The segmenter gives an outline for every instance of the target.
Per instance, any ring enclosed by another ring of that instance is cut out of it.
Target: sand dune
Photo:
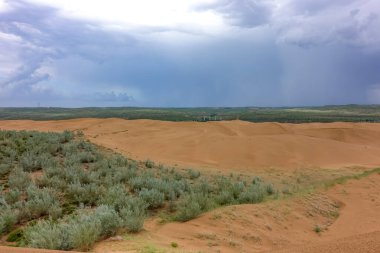
[[[378,193],[380,189],[380,174],[375,174],[360,180],[352,180],[345,184],[336,186],[328,191],[296,198],[253,205],[243,205],[224,207],[203,215],[198,218],[185,223],[172,223],[161,225],[155,221],[148,222],[145,226],[146,231],[134,239],[138,241],[143,241],[170,249],[170,242],[178,242],[180,252],[225,252],[229,253],[238,252],[283,253],[312,253],[316,252],[335,253],[357,253],[361,252],[374,253],[380,252],[380,197]],[[116,244],[112,242],[101,242],[93,250],[98,253],[109,252],[120,252],[130,246],[131,241],[123,241]],[[322,232],[318,234],[313,230],[316,224],[322,226]],[[330,214],[339,210],[339,218],[334,217]],[[338,203],[340,208],[336,209]]]
[[[359,123],[295,124],[263,123],[253,123],[241,121],[209,122],[205,123],[193,122],[169,122],[146,120],[98,119],[76,119],[74,120],[50,121],[0,121],[0,129],[31,129],[45,131],[60,131],[65,129],[76,130],[81,129],[92,142],[128,155],[141,160],[148,159],[168,164],[194,167],[217,168],[223,170],[236,170],[247,171],[255,169],[274,167],[284,169],[291,169],[307,167],[330,167],[337,168],[345,166],[380,166],[380,124]]]

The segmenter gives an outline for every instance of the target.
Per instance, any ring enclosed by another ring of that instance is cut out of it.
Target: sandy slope
[[[254,123],[239,121],[215,122],[200,123],[196,122],[169,122],[146,120],[98,119],[73,119],[75,120],[52,121],[0,121],[0,129],[32,129],[46,131],[60,131],[66,129],[75,130],[82,129],[88,138],[95,143],[129,155],[142,160],[147,158],[168,164],[178,164],[183,166],[202,167],[246,171],[253,169],[273,167],[284,169],[310,167],[332,167],[336,168],[355,165],[370,166],[380,165],[380,124],[353,123],[303,124]]]
[[[252,205],[244,205],[225,207],[206,214],[198,218],[185,223],[171,223],[163,225],[156,224],[153,220],[145,225],[146,231],[132,240],[117,243],[111,242],[102,242],[95,247],[95,252],[120,252],[129,248],[132,241],[144,241],[148,244],[153,243],[158,247],[170,249],[170,242],[177,242],[179,246],[178,252],[252,252],[283,253],[312,253],[316,252],[333,253],[376,253],[380,252],[380,174],[375,174],[367,178],[359,180],[351,180],[347,184],[337,186],[324,193],[310,195],[303,198],[298,198]],[[336,220],[332,215],[336,210],[336,204],[340,205],[339,216]],[[313,230],[316,224],[322,227],[322,231],[319,235]]]

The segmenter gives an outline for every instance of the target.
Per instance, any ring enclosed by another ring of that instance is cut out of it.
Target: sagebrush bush
[[[13,228],[14,226],[17,222],[17,213],[13,212],[11,209],[7,208],[1,208],[0,211],[0,235],[4,233],[10,232]]]
[[[192,196],[187,196],[177,204],[176,208],[177,212],[175,216],[175,220],[183,222],[193,219],[197,217],[202,213],[202,209],[198,202],[194,201],[191,197]]]
[[[32,217],[33,218],[37,218],[44,215],[51,215],[55,219],[61,216],[62,211],[60,207],[60,204],[57,197],[57,193],[53,189],[49,188],[45,188],[41,189],[38,188],[34,185],[30,185],[27,190],[27,197],[28,199],[25,206],[29,211]]]
[[[102,226],[101,222],[97,216],[93,215],[82,215],[75,217],[68,223],[68,227],[69,241],[72,245],[73,248],[78,250],[85,251],[89,251],[93,245],[99,238],[101,234],[102,230]]]
[[[127,205],[129,199],[128,196],[129,195],[124,186],[120,184],[118,184],[107,189],[104,195],[99,199],[98,203],[101,204],[109,206],[118,211],[119,211],[126,205]]]
[[[247,191],[241,193],[239,198],[239,202],[243,204],[244,203],[252,203],[252,204],[261,202],[264,200],[265,194],[264,190],[263,189],[260,185],[256,184],[254,184],[249,187]]]
[[[123,222],[123,226],[130,232],[137,232],[141,230],[143,228],[144,222],[146,215],[146,211],[147,205],[144,201],[139,198],[133,197],[132,197],[128,199],[127,203],[124,208],[120,210],[119,214]]]
[[[41,220],[34,225],[26,228],[24,234],[25,242],[26,246],[34,248],[38,248],[58,250],[69,250],[73,249],[73,245],[70,240],[68,232],[70,228],[67,224],[61,224],[54,222],[51,220]]]
[[[196,171],[192,169],[188,169],[187,172],[189,176],[189,178],[193,180],[194,179],[196,179],[200,177],[201,173],[198,171]]]
[[[4,196],[6,201],[9,205],[12,205],[18,201],[19,201],[19,200],[21,196],[21,191],[19,189],[15,188],[14,189],[10,189]]]
[[[69,199],[74,203],[80,204],[81,203],[88,205],[94,205],[98,200],[103,193],[103,189],[98,186],[98,185],[93,183],[89,184],[85,184],[83,185],[78,182],[71,184],[68,186],[66,194]]]
[[[8,164],[0,164],[0,178],[1,178],[8,174],[11,170],[11,166]]]
[[[145,188],[140,191],[138,196],[144,201],[148,204],[148,208],[150,208],[154,209],[162,206],[164,202],[165,198],[165,195],[159,191],[155,189],[145,189]]]
[[[8,181],[10,189],[17,189],[21,191],[25,190],[31,181],[30,178],[29,173],[25,172],[20,168],[16,168],[10,173]]]
[[[121,218],[120,218],[118,214],[113,208],[106,205],[102,205],[98,207],[97,207],[93,214],[95,218],[96,218],[100,221],[101,227],[101,231],[100,235],[103,236],[108,237],[116,234],[117,230],[122,227],[123,227]]]

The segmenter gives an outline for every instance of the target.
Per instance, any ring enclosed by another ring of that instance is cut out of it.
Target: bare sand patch
[[[357,166],[374,167],[380,165],[380,124],[364,123],[320,123],[298,124],[262,123],[253,123],[241,121],[201,122],[170,122],[147,120],[98,119],[76,119],[72,120],[48,121],[27,121],[23,120],[9,121],[0,121],[0,128],[4,129],[52,131],[73,130],[82,130],[88,139],[94,143],[141,160],[149,159],[166,164],[198,168],[212,168],[225,171],[235,171],[248,172],[254,169],[262,169],[275,168],[290,170],[308,167],[340,168],[347,166]]]

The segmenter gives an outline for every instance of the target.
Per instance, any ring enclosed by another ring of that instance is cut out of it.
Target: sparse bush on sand
[[[120,155],[97,151],[97,147],[85,140],[82,134],[75,134],[69,131],[61,133],[43,133],[32,131],[0,131],[0,180],[6,182],[0,189],[0,234],[2,235],[20,227],[25,227],[20,243],[30,247],[66,250],[89,250],[96,241],[115,235],[119,231],[137,232],[142,230],[146,217],[162,210],[168,211],[175,221],[188,221],[217,206],[245,203],[257,203],[275,191],[272,185],[264,185],[261,179],[255,178],[250,185],[238,178],[206,175],[192,169],[183,170],[157,165],[151,160],[140,162],[130,160]]]

